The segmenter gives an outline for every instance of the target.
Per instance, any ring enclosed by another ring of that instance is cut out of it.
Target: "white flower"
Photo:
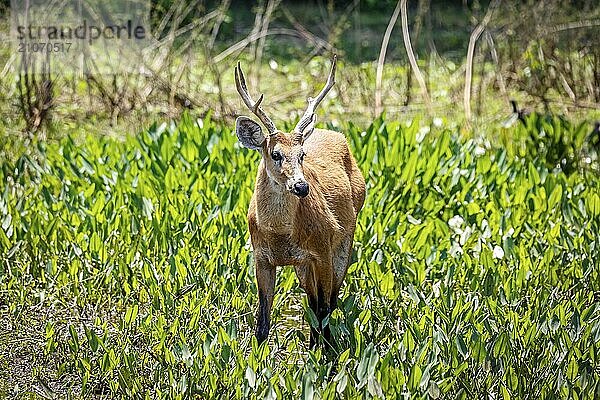
[[[276,70],[278,67],[278,63],[274,60],[272,59],[269,61],[269,65],[271,69]]]
[[[481,156],[485,154],[485,152],[486,152],[484,147],[477,145],[474,151],[474,154],[477,156]]]
[[[482,232],[481,238],[485,240],[491,237],[491,229],[490,229],[488,221],[485,219],[483,219],[481,229],[483,233]]]
[[[461,216],[457,215],[455,215],[448,221],[448,225],[453,229],[456,230],[460,228],[464,222],[464,220]]]
[[[408,214],[407,213],[407,218],[408,222],[414,225],[418,225],[421,224],[422,221],[419,219],[414,218],[412,215]]]
[[[459,242],[461,246],[463,246],[471,235],[472,233],[472,228],[468,226],[467,226],[464,231],[460,234],[460,237]]]
[[[497,259],[502,259],[504,256],[504,251],[501,246],[495,245],[493,251],[493,257]]]
[[[455,241],[452,245],[449,251],[450,255],[454,258],[458,258],[458,256],[463,254],[463,250],[459,243]]]
[[[514,228],[511,227],[505,234],[502,235],[503,239],[505,239],[511,237],[514,233]]]
[[[433,118],[433,125],[437,127],[441,127],[443,122],[444,121],[440,118],[438,117],[434,117],[436,118]]]
[[[482,247],[482,240],[480,237],[475,244],[472,249],[473,254],[475,257],[479,257]]]
[[[399,248],[399,251],[402,252],[403,244],[405,240],[405,238],[403,237],[399,237],[401,238],[397,240],[396,243]]]
[[[430,131],[430,127],[428,126],[424,126],[420,128],[416,136],[416,139],[417,143],[421,143],[425,137]]]

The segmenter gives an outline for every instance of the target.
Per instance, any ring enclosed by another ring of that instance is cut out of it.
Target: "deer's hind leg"
[[[319,306],[317,290],[317,285],[316,278],[311,263],[305,263],[294,266],[300,285],[305,291],[310,309],[318,316],[318,310]],[[310,348],[314,347],[318,341],[318,336],[319,332],[311,325],[310,340]]]
[[[332,310],[336,308],[339,292],[348,269],[350,263],[352,251],[353,236],[353,232],[345,237],[337,248],[333,252],[333,282],[330,300],[331,308]]]
[[[333,279],[333,269],[331,263],[314,261],[301,265],[295,267],[296,273],[299,279],[301,287],[305,290],[310,308],[314,313],[319,323],[317,329],[311,325],[310,346],[315,347],[319,341],[319,335],[322,334],[328,343],[330,340],[330,333],[329,326],[324,326],[323,321],[331,313],[331,306],[330,302]]]
[[[331,303],[334,280],[334,274],[332,262],[332,257],[328,256],[326,260],[318,264],[313,265],[317,279],[318,314],[316,314],[319,322],[319,327],[327,344],[331,344],[331,333],[329,324],[325,325],[324,321],[330,314],[334,305]]]

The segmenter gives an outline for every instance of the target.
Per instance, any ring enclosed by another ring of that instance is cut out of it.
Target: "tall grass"
[[[85,398],[387,398],[593,398],[600,395],[598,355],[600,348],[599,271],[600,177],[585,172],[568,175],[535,157],[460,137],[455,130],[444,126],[377,119],[365,130],[348,122],[345,132],[367,182],[368,197],[359,218],[354,259],[342,291],[340,305],[329,321],[338,346],[332,356],[308,349],[307,305],[290,268],[279,269],[273,315],[274,327],[269,342],[259,347],[252,336],[257,296],[245,217],[259,155],[240,148],[230,127],[185,116],[177,123],[156,124],[138,134],[119,139],[90,135],[20,150],[15,159],[4,159],[1,166],[0,207],[0,366],[0,390],[4,395]],[[513,135],[525,135],[525,127],[512,127]]]

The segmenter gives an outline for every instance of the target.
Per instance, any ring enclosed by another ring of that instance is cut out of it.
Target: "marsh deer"
[[[365,181],[350,151],[344,135],[338,132],[315,128],[316,116],[315,110],[334,84],[336,60],[334,56],[326,85],[316,98],[308,98],[308,107],[292,132],[287,133],[278,130],[261,107],[263,94],[255,102],[250,95],[239,62],[234,72],[237,90],[246,106],[251,110],[268,131],[265,136],[260,124],[242,115],[236,119],[236,134],[242,146],[260,152],[262,156],[248,213],[248,222],[254,256],[259,299],[256,334],[259,344],[268,337],[277,266],[292,265],[308,298],[308,304],[319,320],[319,330],[311,328],[311,347],[317,343],[320,332],[328,343],[331,337],[328,325],[324,326],[323,321],[337,305],[338,294],[350,262],[357,215],[363,205],[365,196]]]

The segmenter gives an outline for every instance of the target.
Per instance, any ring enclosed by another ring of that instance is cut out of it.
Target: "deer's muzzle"
[[[295,195],[301,198],[303,198],[307,196],[309,192],[309,186],[307,182],[305,181],[297,181],[299,182],[295,182],[292,186],[291,192]]]

